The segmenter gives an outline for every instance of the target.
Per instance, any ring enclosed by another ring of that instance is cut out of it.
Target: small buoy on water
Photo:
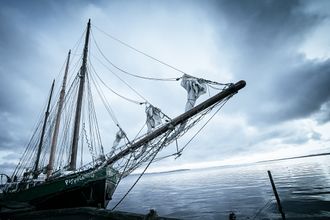
[[[154,209],[150,209],[149,213],[146,215],[144,219],[147,220],[156,220],[158,216],[156,211]]]
[[[229,215],[229,220],[236,220],[236,216],[234,212],[231,212]]]

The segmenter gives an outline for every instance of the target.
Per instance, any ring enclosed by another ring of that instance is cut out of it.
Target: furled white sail
[[[147,117],[146,124],[147,122],[148,132],[150,131],[157,126],[162,123],[161,117],[161,113],[160,109],[157,108],[151,105],[147,105],[145,110]]]
[[[207,88],[205,83],[200,79],[192,77],[186,74],[182,76],[181,86],[183,87],[187,90],[188,94],[187,97],[187,101],[185,109],[185,111],[187,111],[194,107],[196,101],[202,94],[206,93]]]

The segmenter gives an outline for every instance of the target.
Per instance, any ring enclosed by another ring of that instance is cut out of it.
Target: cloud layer
[[[319,48],[330,48],[329,31],[326,26],[330,24],[330,4],[326,1],[271,1],[160,1],[156,2],[86,1],[49,1],[37,2],[1,1],[0,18],[2,22],[0,28],[0,121],[0,163],[3,170],[9,170],[12,161],[6,156],[22,151],[28,140],[31,130],[46,99],[52,78],[59,72],[68,49],[72,47],[80,36],[88,18],[92,18],[93,24],[152,55],[194,75],[219,81],[236,81],[243,79],[247,81],[247,86],[225,106],[221,115],[216,118],[204,132],[175,164],[211,161],[227,159],[236,155],[250,155],[296,147],[298,154],[327,151],[330,137],[325,131],[329,127],[330,113],[330,54]],[[130,71],[161,77],[176,77],[180,74],[124,49],[107,39],[92,26],[93,33],[107,55],[118,65]],[[171,116],[179,113],[184,105],[185,93],[179,85],[144,82],[145,81],[126,79],[150,100]],[[123,105],[120,110],[115,110],[118,117],[131,135],[140,129],[135,125],[144,121],[143,110],[133,111],[129,105]],[[134,93],[128,93],[120,82],[109,75],[104,75],[115,88],[130,97],[136,97]],[[110,134],[117,130],[104,122],[106,132],[103,139],[109,144],[114,140]],[[91,49],[92,53],[97,54],[95,44]],[[121,101],[111,99],[116,106]],[[94,65],[105,73],[100,64]],[[200,158],[201,150],[205,156]]]

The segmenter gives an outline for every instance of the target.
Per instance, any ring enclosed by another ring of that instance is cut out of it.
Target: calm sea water
[[[260,163],[242,166],[213,168],[196,170],[180,171],[171,173],[153,174],[144,175],[134,188],[116,210],[140,213],[146,214],[151,208],[156,209],[160,216],[173,217],[184,219],[228,219],[229,212],[233,210],[238,219],[282,219],[277,211],[277,206],[266,170],[271,170],[287,219],[330,219],[330,156],[319,156],[315,157]],[[139,176],[133,175],[124,179],[117,189],[113,199],[108,208],[113,207],[123,196]]]

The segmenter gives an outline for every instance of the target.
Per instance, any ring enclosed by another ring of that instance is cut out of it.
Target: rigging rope
[[[152,59],[173,69],[173,68],[177,71],[203,81],[206,83],[208,83],[211,88],[219,90],[220,89],[212,86],[211,87],[212,83],[214,85],[218,85],[227,86],[231,84],[232,83],[221,83],[214,81],[208,80],[201,78],[195,77],[190,74],[188,74],[170,65],[143,52],[129,45],[107,33],[103,31],[94,25],[93,26],[101,32],[113,39],[130,48]],[[183,78],[182,77],[170,78],[159,78],[142,76],[128,72],[129,71],[124,70],[116,65],[107,58],[102,51],[97,43],[95,38],[93,34],[93,32],[91,32],[92,37],[95,45],[99,52],[106,61],[115,68],[120,71],[128,75],[139,78],[143,79],[161,81],[177,81]]]
[[[253,218],[253,220],[255,220],[266,207],[267,209],[269,205],[270,206],[272,201],[274,201],[274,199],[270,199],[264,206],[259,209]]]
[[[90,74],[87,74],[88,99],[88,112],[91,113],[87,115],[89,115],[89,123],[94,126],[94,130],[96,133],[96,138],[92,138],[99,142],[93,146],[99,146],[100,153],[98,153],[102,156],[104,156],[104,151],[99,130],[98,121],[96,116],[96,112],[94,102],[93,100],[91,87],[89,77]]]
[[[127,47],[149,58],[162,64],[178,72],[185,74],[187,74],[187,73],[173,66],[158,59],[140,50],[139,50],[132,46],[126,43],[111,35],[102,30],[96,26],[92,24],[94,27],[102,33],[114,40]]]
[[[72,53],[73,55],[77,54],[77,51],[80,45],[85,34],[87,30],[87,29],[86,27],[82,34],[78,40],[75,44],[73,48]]]
[[[103,103],[110,116],[115,124],[118,125],[119,123],[116,117],[115,116],[114,112],[108,102],[105,96],[102,92],[101,88],[99,88],[99,86],[95,80],[94,79],[92,75],[91,74],[91,78],[93,85],[94,83],[95,88],[101,99],[101,100]]]
[[[93,32],[91,32],[92,37],[95,45],[99,52],[106,61],[112,66],[118,70],[126,74],[137,78],[149,80],[162,81],[177,81],[181,79],[181,77],[171,78],[160,78],[150,77],[142,76],[128,72],[129,71],[124,70],[116,65],[106,57],[102,51],[97,43],[95,38],[93,34]]]
[[[95,86],[96,90],[100,97],[106,109],[111,117],[113,121],[119,129],[123,130],[119,124],[119,122],[115,116],[114,112],[111,107],[107,100],[105,95],[103,94],[102,90],[98,84],[94,79],[92,74],[90,74],[92,81],[92,82]],[[91,63],[91,67],[95,74],[104,85],[110,90],[114,92],[111,88],[106,85],[97,73],[94,68],[92,64]],[[127,98],[118,94],[121,97],[127,100],[140,104],[140,105],[144,103],[138,103],[138,102]],[[128,142],[130,142],[130,141],[125,132],[124,131],[124,135]],[[102,148],[101,147],[103,153],[103,146]]]
[[[229,96],[224,100],[220,106],[214,113],[205,123],[192,137],[184,146],[184,147],[181,148],[179,152],[182,153],[182,152],[191,142],[204,128],[212,119],[222,108],[226,103],[233,95],[232,95],[230,96]]]
[[[95,161],[96,157],[94,153],[93,147],[89,140],[88,139],[87,132],[85,127],[85,123],[83,123],[82,130],[82,137],[83,135],[82,140],[84,136],[85,138],[85,140],[87,144],[88,149],[92,157],[93,164]]]
[[[107,66],[98,58],[92,54],[91,55],[107,69],[121,81],[129,88],[141,98],[144,100],[146,101],[144,102],[148,102],[146,98],[145,98],[131,86],[125,81],[120,77],[113,71]]]
[[[132,186],[130,188],[126,193],[120,200],[111,210],[112,211],[122,202],[135,186],[145,173],[146,171],[149,167],[155,158],[158,153],[162,148],[163,144],[155,151],[153,156],[143,171],[139,176]],[[163,143],[165,143],[165,141],[167,137],[166,137]]]
[[[141,105],[146,104],[150,104],[148,105],[155,107],[145,99],[145,102],[138,101],[128,98],[124,96],[123,96],[115,91],[104,82],[96,71],[94,67],[90,61],[90,65],[91,69],[93,72],[103,85],[113,93],[122,98],[126,100],[135,104]],[[171,120],[171,118],[167,115],[164,113],[159,109],[163,117],[167,118],[167,120]],[[91,77],[94,84],[98,83],[94,80],[92,74]],[[139,92],[138,94],[132,87],[133,91],[135,91],[139,96]],[[117,125],[120,129],[120,127],[117,122]],[[126,133],[125,135],[127,139],[128,140]],[[97,60],[98,58],[94,56]],[[105,100],[105,96],[103,94],[104,98]],[[110,69],[107,70],[111,71],[113,73]],[[111,111],[112,112],[113,112],[112,108]],[[95,85],[96,87],[97,89],[97,86]],[[101,96],[100,93],[99,95]]]
[[[121,98],[125,99],[126,100],[135,104],[141,105],[146,103],[144,102],[142,102],[131,99],[124,96],[120,94],[115,91],[104,82],[96,71],[93,65],[90,62],[91,69],[95,74],[102,84],[109,90],[113,93]]]
[[[178,152],[168,155],[158,158],[156,158],[154,162],[156,162],[173,156],[177,156],[176,157],[175,159],[181,156],[182,152],[191,142],[205,127],[212,119],[221,109],[226,103],[233,95],[228,97],[224,100],[223,100],[221,105],[220,106],[214,113],[204,124],[189,140],[181,149],[178,149],[178,146],[176,141],[177,151]],[[177,137],[176,140],[177,141]]]

